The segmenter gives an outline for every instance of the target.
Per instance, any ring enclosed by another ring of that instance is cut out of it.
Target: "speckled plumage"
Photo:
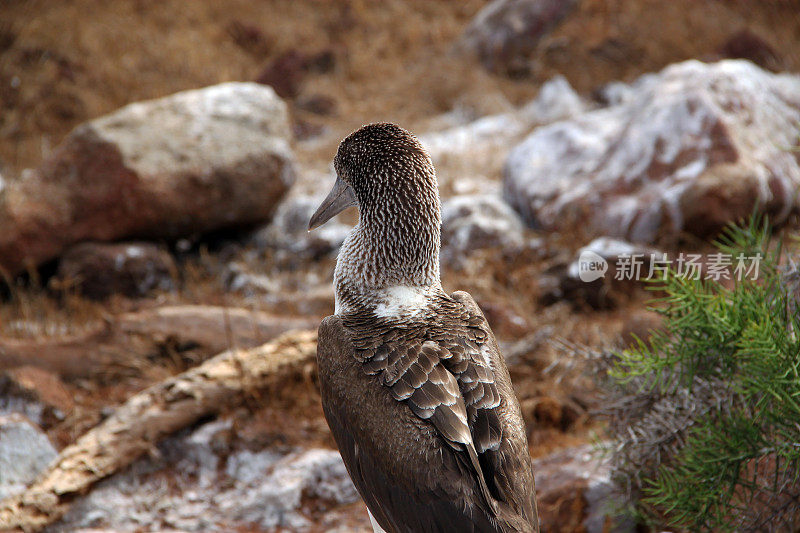
[[[335,271],[336,315],[326,318],[320,327],[318,357],[324,411],[350,475],[375,519],[388,533],[452,532],[538,532],[533,477],[524,426],[505,365],[487,321],[468,293],[445,294],[439,281],[440,205],[435,174],[429,157],[414,136],[393,124],[371,124],[353,133],[342,142],[334,160],[335,170],[359,206],[360,221],[342,246]]]

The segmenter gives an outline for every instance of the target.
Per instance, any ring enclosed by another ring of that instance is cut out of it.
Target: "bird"
[[[399,533],[539,532],[532,463],[519,403],[512,389],[510,376],[494,335],[479,306],[467,291],[445,292],[440,279],[441,204],[435,170],[429,155],[414,135],[395,124],[384,122],[365,125],[340,142],[333,163],[336,175],[334,186],[309,221],[309,232],[352,205],[358,208],[359,220],[340,247],[334,272],[335,312],[322,320],[318,333],[317,359],[323,411],[350,477],[367,507],[374,532]]]

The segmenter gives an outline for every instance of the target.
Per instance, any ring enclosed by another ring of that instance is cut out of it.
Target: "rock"
[[[57,452],[46,436],[25,417],[17,414],[0,416],[0,500],[22,492],[57,456]]]
[[[75,287],[80,293],[89,298],[100,300],[116,294],[134,298],[144,296],[155,290],[171,290],[177,270],[172,257],[166,249],[151,243],[116,243],[112,244],[87,242],[79,244],[68,249],[59,261],[58,276],[66,286]]]
[[[442,237],[443,253],[455,256],[465,256],[478,249],[494,247],[509,248],[517,248],[523,245],[525,239],[524,226],[516,213],[502,199],[495,195],[465,195],[448,198],[444,201],[442,207]]]
[[[614,505],[620,497],[615,494],[608,465],[596,457],[590,446],[581,446],[560,451],[545,457],[533,460],[539,513],[542,530],[570,532],[584,531],[588,533],[615,533],[632,532],[636,530],[634,522],[614,515]]]
[[[751,214],[755,202],[776,224],[786,219],[800,201],[795,192],[800,186],[800,159],[787,148],[797,145],[797,125],[800,120],[800,76],[769,74],[749,62],[728,60],[708,65],[693,60],[670,66],[658,74],[641,78],[633,87],[633,94],[620,104],[539,128],[510,152],[504,171],[504,197],[531,226],[554,231],[576,230],[590,235],[606,235],[640,242],[675,240],[683,230],[702,236],[716,233],[723,225]]]
[[[474,18],[465,31],[459,44],[464,48],[475,53],[485,68],[493,72],[514,76],[526,75],[530,70],[529,57],[536,48],[540,40],[555,28],[576,4],[578,0],[495,0],[481,10]]]
[[[323,124],[316,123],[297,118],[292,122],[292,131],[295,139],[302,142],[317,140],[329,132],[329,128]]]
[[[625,317],[620,334],[620,346],[626,348],[636,343],[640,340],[647,342],[651,334],[655,331],[664,330],[664,320],[662,316],[654,311],[646,310],[637,310]]]
[[[311,508],[317,513],[354,503],[359,499],[338,452],[324,449],[299,450],[286,454],[270,450],[231,449],[229,434],[234,430],[231,421],[218,420],[172,437],[158,445],[158,455],[138,460],[127,470],[99,483],[89,494],[77,500],[62,520],[47,529],[51,533],[73,531],[80,528],[103,528],[126,531],[147,526],[148,530],[220,531],[284,529],[301,532],[310,530],[318,517],[308,514]]]
[[[0,413],[15,413],[22,414],[35,423],[41,426],[49,427],[62,420],[74,409],[74,403],[72,397],[58,376],[41,368],[30,366],[21,366],[6,371],[0,374]]]
[[[0,198],[0,267],[9,274],[16,274],[28,265],[37,265],[59,255],[66,247],[77,242],[118,240],[131,237],[172,239],[223,228],[251,225],[268,219],[280,199],[294,181],[294,160],[289,144],[291,136],[286,105],[268,88],[252,83],[229,83],[178,93],[165,98],[128,105],[111,114],[86,123],[73,130],[39,169],[10,184]]]
[[[271,250],[279,252],[284,256],[295,258],[303,261],[316,260],[325,256],[335,256],[352,227],[342,223],[335,219],[312,231],[308,231],[309,220],[324,199],[324,194],[320,196],[299,196],[289,197],[279,205],[271,222],[254,233],[251,238],[251,243],[259,250]]]
[[[497,178],[510,148],[537,126],[572,117],[585,111],[587,106],[563,77],[558,76],[543,84],[536,98],[521,108],[512,112],[486,116],[422,135],[418,138],[430,155],[437,170],[440,186],[443,190],[452,189],[452,194],[497,194]],[[453,122],[446,119],[442,122]]]
[[[256,58],[261,59],[267,55],[274,44],[274,40],[266,36],[258,26],[238,20],[233,20],[225,27],[226,31],[236,45]]]

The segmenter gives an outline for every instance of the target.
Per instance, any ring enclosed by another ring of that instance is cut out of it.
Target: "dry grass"
[[[30,272],[26,278],[13,281],[7,280],[3,282],[9,294],[7,300],[0,303],[0,338],[50,338],[75,336],[89,331],[98,325],[109,312],[109,303],[102,304],[85,299],[68,288],[52,291],[43,286],[36,272]]]

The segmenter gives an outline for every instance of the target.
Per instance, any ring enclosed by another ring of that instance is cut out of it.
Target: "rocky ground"
[[[632,531],[633,524],[615,515],[608,468],[590,452],[593,439],[602,438],[601,397],[575,346],[615,347],[659,325],[640,283],[612,279],[615,260],[625,254],[705,252],[709,236],[758,207],[784,232],[796,231],[800,168],[800,9],[795,1],[579,1],[409,2],[356,3],[232,2],[222,8],[211,2],[11,2],[0,16],[0,266],[6,280],[0,310],[0,498],[20,493],[67,445],[114,414],[132,395],[232,348],[250,349],[291,330],[313,329],[333,309],[332,272],[337,249],[357,217],[349,211],[313,233],[305,231],[308,219],[333,182],[329,163],[341,136],[363,123],[391,119],[415,131],[434,159],[443,199],[443,284],[475,295],[502,345],[527,424],[543,523],[550,531]],[[48,531],[370,531],[366,513],[349,481],[323,419],[311,364],[160,441],[151,451],[72,500],[70,508]],[[605,278],[586,283],[577,275],[577,258],[588,249],[609,261],[612,270]]]

